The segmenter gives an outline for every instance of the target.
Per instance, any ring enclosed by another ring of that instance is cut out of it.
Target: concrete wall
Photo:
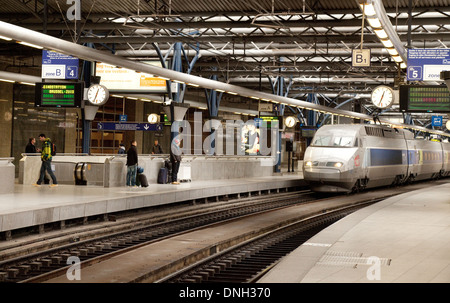
[[[179,175],[179,179],[187,178],[192,181],[229,179],[268,176],[273,175],[273,168],[270,157],[248,157],[243,156],[239,157],[185,156],[183,159]],[[75,164],[82,162],[87,163],[86,168],[86,173],[88,185],[98,185],[106,187],[114,187],[125,186],[126,182],[126,156],[57,156],[51,161],[59,184],[75,184],[74,174]],[[19,184],[35,184],[39,176],[41,162],[39,156],[24,156],[19,163]],[[163,156],[139,155],[139,164],[143,169],[149,183],[153,184],[157,183],[157,178],[160,168],[164,167],[164,160],[169,157]]]
[[[13,158],[0,158],[0,194],[12,193],[14,192],[15,174],[15,167],[12,162]]]

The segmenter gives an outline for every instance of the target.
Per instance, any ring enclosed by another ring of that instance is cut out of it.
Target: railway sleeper
[[[43,264],[41,263],[43,262],[39,262],[35,261],[36,262],[32,262],[28,264],[31,266],[31,270],[35,271],[39,271]]]

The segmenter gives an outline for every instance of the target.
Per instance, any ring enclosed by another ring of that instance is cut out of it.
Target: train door
[[[416,142],[415,140],[406,140],[408,153],[407,158],[408,169],[407,170],[407,177],[414,178],[417,176],[419,167],[419,161],[421,157],[420,157]]]
[[[361,167],[362,177],[367,180],[369,179],[369,175],[370,157],[370,151],[367,147],[366,139],[363,137],[361,138],[360,139],[360,144],[361,158],[360,163],[361,161]]]

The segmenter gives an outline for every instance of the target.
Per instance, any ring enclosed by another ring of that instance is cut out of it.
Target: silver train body
[[[357,124],[353,125],[325,125],[317,131],[310,145],[305,152],[303,167],[304,178],[314,192],[349,192],[376,187],[397,184],[446,176],[450,176],[450,144],[433,141],[414,139],[413,133],[407,130],[391,128],[379,125]]]

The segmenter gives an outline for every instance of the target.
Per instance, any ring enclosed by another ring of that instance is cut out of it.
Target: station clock
[[[104,86],[99,84],[92,84],[88,89],[87,96],[88,100],[92,105],[96,105],[99,106],[105,104],[109,98],[109,93],[108,89]]]
[[[155,123],[159,122],[158,119],[159,121],[159,116],[157,114],[153,113],[149,115],[147,120],[148,120],[149,123]]]
[[[293,127],[296,123],[297,122],[295,118],[291,116],[289,116],[285,118],[285,125],[290,128],[291,127]]]
[[[371,96],[371,100],[374,105],[379,108],[382,109],[388,108],[392,106],[395,100],[395,95],[393,89],[385,85],[380,85],[375,88],[372,92]]]

